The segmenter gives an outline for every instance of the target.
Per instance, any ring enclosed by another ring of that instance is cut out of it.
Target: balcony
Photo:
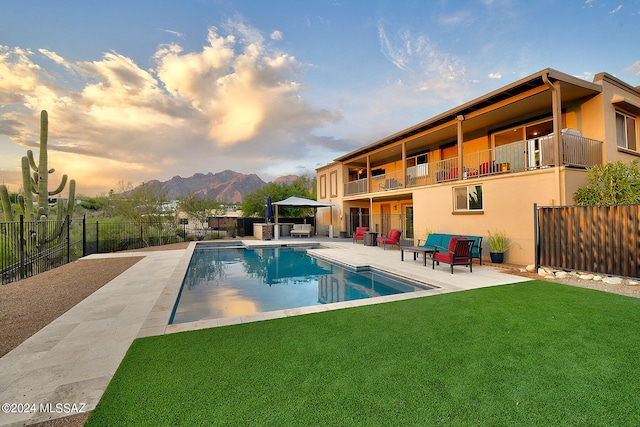
[[[458,158],[454,158],[407,167],[405,177],[401,170],[371,177],[371,189],[367,188],[368,182],[367,178],[349,182],[345,185],[345,195],[347,196],[426,186],[463,179],[470,179],[514,172],[523,172],[556,166],[552,134],[537,138],[515,142],[490,149],[464,154],[462,173],[458,166]],[[562,132],[562,165],[583,168],[602,164],[602,141],[586,138],[571,132]]]

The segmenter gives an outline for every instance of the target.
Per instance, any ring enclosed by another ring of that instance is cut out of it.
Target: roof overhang
[[[630,99],[622,97],[617,97],[611,100],[613,105],[621,108],[634,114],[640,115],[640,104]]]
[[[446,138],[456,138],[455,125],[459,118],[477,117],[481,114],[485,116],[484,121],[491,120],[495,117],[496,123],[498,114],[504,122],[505,106],[511,100],[529,93],[533,94],[526,101],[513,106],[510,113],[517,117],[524,117],[528,111],[534,111],[551,106],[550,88],[545,84],[543,76],[547,77],[551,83],[560,82],[561,90],[561,97],[563,103],[594,96],[602,92],[602,86],[549,68],[524,78],[420,123],[335,159],[336,162],[345,162],[365,155],[397,142],[432,131],[440,130],[439,140]],[[470,130],[465,123],[465,132]],[[480,126],[480,120],[475,126]]]

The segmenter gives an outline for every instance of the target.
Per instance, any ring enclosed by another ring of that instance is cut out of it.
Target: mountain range
[[[220,172],[216,173],[206,173],[208,174],[197,173],[190,177],[184,178],[179,176],[175,176],[169,180],[163,182],[156,180],[152,180],[147,183],[152,184],[160,184],[163,190],[167,192],[168,199],[173,200],[193,193],[204,196],[206,198],[229,202],[238,203],[242,202],[245,195],[254,191],[268,184],[255,174],[244,174],[228,170]],[[289,184],[299,178],[297,175],[289,175],[277,178],[272,182],[277,183]]]

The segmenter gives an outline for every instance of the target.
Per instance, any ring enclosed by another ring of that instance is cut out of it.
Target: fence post
[[[87,256],[86,251],[86,215],[87,214],[83,215],[82,224],[82,241],[83,257]]]
[[[534,260],[535,272],[537,272],[539,267],[540,250],[539,233],[540,229],[539,228],[539,219],[537,203],[534,203]]]
[[[20,236],[19,243],[19,262],[20,278],[21,280],[25,278],[25,246],[26,242],[24,236],[24,215],[20,215],[19,236]]]
[[[66,222],[67,226],[66,228],[67,234],[66,232],[67,244],[67,252],[66,263],[68,264],[70,261],[70,218],[68,214],[66,217]]]
[[[96,219],[96,253],[100,253],[99,246],[99,223]]]

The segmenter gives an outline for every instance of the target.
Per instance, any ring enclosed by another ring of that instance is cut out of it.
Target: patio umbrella
[[[271,218],[274,216],[273,209],[272,200],[271,196],[268,196],[266,207],[266,213],[267,223],[269,222],[269,218]]]

